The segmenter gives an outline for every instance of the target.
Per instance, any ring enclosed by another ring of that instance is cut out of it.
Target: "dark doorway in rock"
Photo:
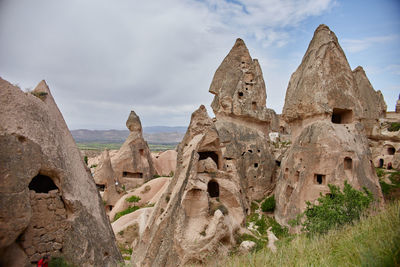
[[[281,163],[280,161],[276,160],[276,162],[275,160],[276,166],[280,167]]]
[[[384,162],[384,160],[383,159],[379,159],[379,163],[378,167],[381,168],[383,168]]]
[[[344,169],[347,170],[351,170],[352,168],[352,159],[348,157],[345,157],[344,160]]]
[[[135,173],[124,171],[122,176],[126,178],[143,178],[143,173],[137,172],[139,173]]]
[[[256,102],[252,102],[252,110],[256,110],[257,108],[257,103]]]
[[[353,120],[353,114],[352,110],[344,109],[334,108],[332,113],[332,117],[331,119],[332,123],[339,124],[344,124],[351,123]]]
[[[326,176],[322,174],[315,174],[314,176],[314,180],[315,184],[325,184],[325,180]]]
[[[105,192],[105,185],[103,184],[96,184],[96,186],[98,190],[103,192],[104,190]]]
[[[238,95],[240,100],[243,96],[243,92],[239,92]]]
[[[207,190],[210,196],[210,197],[214,198],[215,197],[219,197],[219,184],[215,181],[210,181],[207,186]]]
[[[219,159],[217,153],[216,153],[213,151],[205,151],[203,152],[198,152],[199,156],[199,161],[202,160],[204,160],[208,158],[209,157],[216,163],[218,170],[219,168]]]
[[[58,189],[58,187],[54,184],[53,180],[49,177],[41,174],[36,175],[31,181],[28,186],[29,188],[29,190],[33,190],[37,193],[47,193],[52,190]]]
[[[395,153],[395,148],[391,146],[390,145],[387,149],[388,156],[389,155],[394,155]]]

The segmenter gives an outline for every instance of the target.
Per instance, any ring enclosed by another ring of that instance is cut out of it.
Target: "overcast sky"
[[[328,25],[337,35],[352,68],[363,66],[374,88],[382,91],[389,110],[394,110],[395,102],[400,92],[400,1],[290,0],[167,0],[136,1],[130,0],[71,0],[65,1],[43,0],[0,0],[0,76],[23,89],[33,89],[39,81],[45,78],[70,129],[125,129],[125,122],[132,108],[139,115],[144,126],[164,125],[171,126],[188,126],[191,113],[201,104],[206,105],[209,115],[213,116],[210,106],[213,97],[208,91],[214,73],[239,36],[245,41],[252,57],[259,58],[267,88],[267,107],[281,113],[289,77],[299,65],[316,28],[321,23]]]

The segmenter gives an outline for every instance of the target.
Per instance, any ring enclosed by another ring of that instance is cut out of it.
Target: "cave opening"
[[[210,197],[214,198],[215,197],[219,197],[219,184],[215,181],[210,181],[207,186],[207,190],[210,196]]]
[[[33,190],[37,193],[47,193],[50,191],[58,189],[58,188],[50,177],[43,175],[39,173],[39,174],[32,179],[28,186],[29,188],[29,190]]]

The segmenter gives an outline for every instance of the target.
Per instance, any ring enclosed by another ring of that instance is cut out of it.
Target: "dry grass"
[[[325,235],[318,236],[310,238],[305,235],[298,235],[292,240],[283,240],[279,242],[278,252],[274,254],[266,248],[254,253],[240,256],[238,255],[227,258],[223,263],[219,262],[219,266],[400,266],[400,202],[396,201],[388,205],[386,209],[376,215],[364,219],[352,226],[347,226],[339,230],[334,230],[329,232]]]

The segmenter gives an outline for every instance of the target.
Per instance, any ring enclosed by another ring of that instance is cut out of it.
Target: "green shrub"
[[[302,223],[303,231],[307,232],[311,234],[318,233],[326,233],[329,229],[337,228],[343,225],[351,223],[355,220],[359,220],[362,213],[364,211],[368,208],[373,200],[373,194],[364,187],[364,192],[354,189],[345,181],[343,192],[341,191],[339,187],[329,184],[330,194],[323,196],[322,193],[318,200],[319,204],[312,204],[308,201],[306,202],[307,207],[303,214],[305,218],[304,222]]]
[[[157,178],[162,177],[160,175],[156,174],[155,175],[154,173],[153,178]]]
[[[116,214],[114,218],[114,221],[118,220],[121,217],[125,215],[133,212],[141,208],[137,206],[131,206],[133,207],[128,207],[127,209],[117,213]]]
[[[132,203],[136,203],[140,201],[141,199],[140,197],[133,195],[132,196],[125,199],[125,201]]]
[[[394,132],[395,131],[399,131],[400,129],[400,123],[398,122],[393,122],[388,129],[388,131]]]
[[[93,164],[89,167],[91,168],[95,168],[99,165],[96,164]],[[86,164],[87,164],[87,163],[86,162]]]
[[[385,170],[381,168],[376,168],[376,173],[379,178],[382,178],[384,176],[385,172]]]
[[[255,225],[257,226],[257,230],[261,235],[265,235],[267,230],[267,225],[264,215],[262,215],[257,221],[256,219]]]
[[[273,212],[275,209],[276,203],[274,195],[273,195],[270,197],[266,198],[264,202],[262,202],[261,207],[262,211],[265,212]]]
[[[87,166],[88,162],[88,158],[85,154],[84,158],[84,162],[86,163]]]

